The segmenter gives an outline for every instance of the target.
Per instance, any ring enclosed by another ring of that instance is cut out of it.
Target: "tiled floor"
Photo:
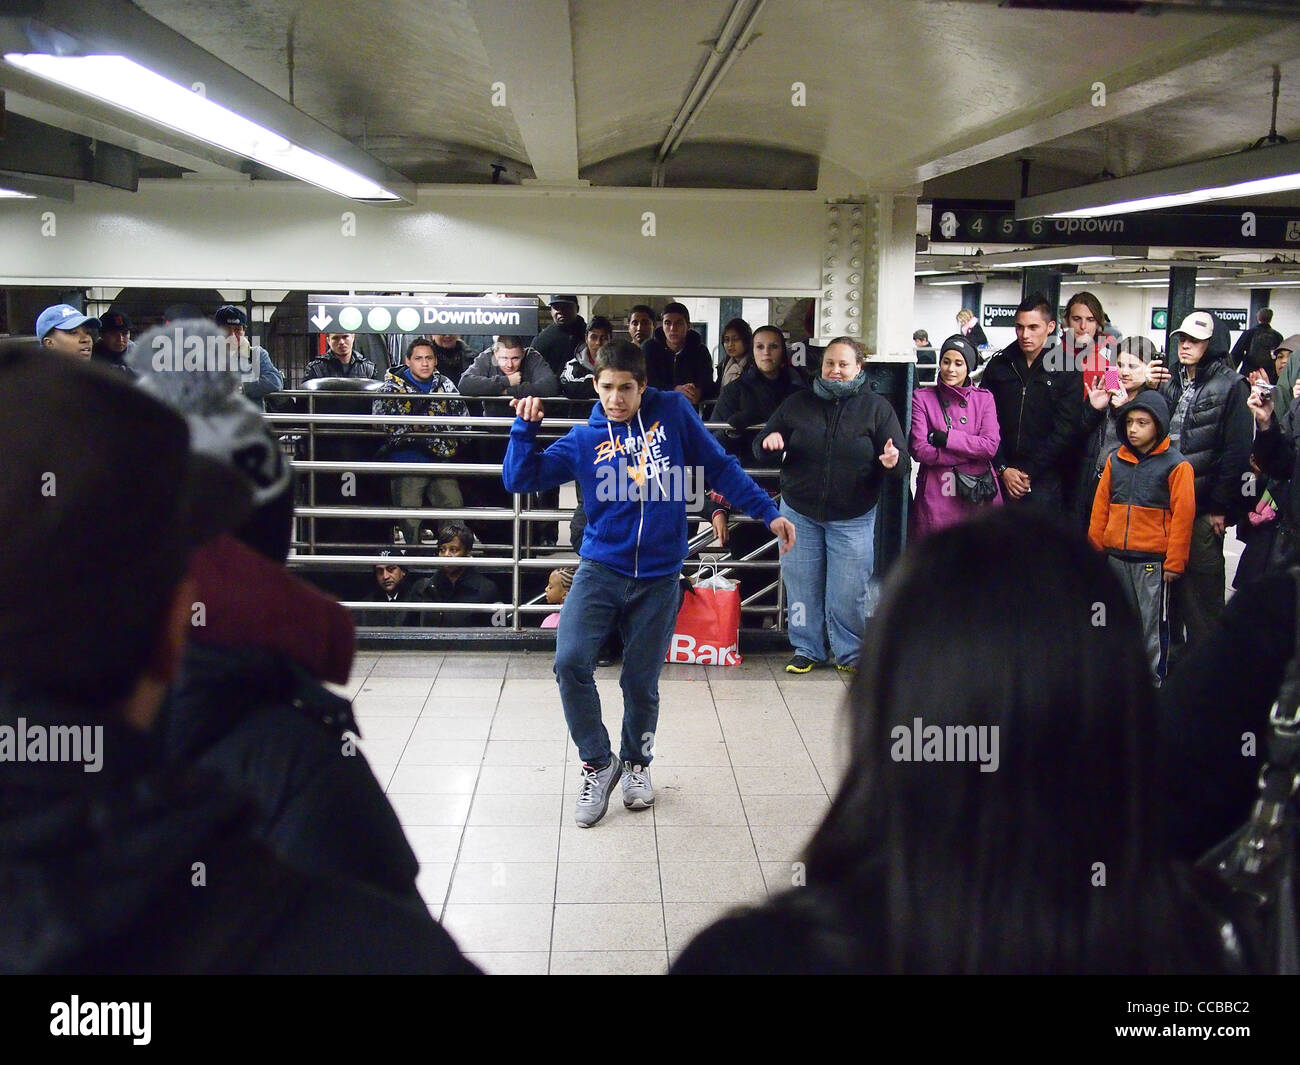
[[[786,657],[750,656],[740,667],[666,666],[661,681],[661,712],[652,773],[657,799],[651,811],[628,812],[616,792],[605,820],[590,830],[578,829],[571,816],[579,782],[576,751],[568,740],[549,654],[393,653],[359,655],[349,684],[337,689],[354,700],[366,755],[385,787],[421,863],[419,887],[428,905],[470,957],[490,973],[660,973],[697,931],[738,904],[759,901],[791,882],[793,861],[825,811],[842,767],[845,682],[831,670],[796,678],[780,672]],[[622,709],[617,666],[596,672],[607,729],[617,738]]]

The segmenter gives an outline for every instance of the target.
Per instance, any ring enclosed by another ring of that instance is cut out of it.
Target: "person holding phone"
[[[1085,437],[1084,454],[1080,472],[1080,485],[1077,493],[1079,518],[1086,529],[1089,522],[1096,492],[1106,461],[1123,442],[1122,430],[1116,420],[1117,411],[1150,387],[1148,377],[1148,362],[1157,357],[1154,344],[1145,337],[1131,337],[1121,342],[1116,366],[1105,369],[1093,388],[1088,390],[1082,414]]]

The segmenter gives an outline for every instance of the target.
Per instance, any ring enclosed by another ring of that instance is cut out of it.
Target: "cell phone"
[[[1103,387],[1108,391],[1116,391],[1120,388],[1119,373],[1117,368],[1109,367],[1103,371]]]

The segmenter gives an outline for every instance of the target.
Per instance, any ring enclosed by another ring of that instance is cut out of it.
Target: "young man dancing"
[[[569,731],[582,759],[582,783],[574,813],[579,827],[591,827],[604,817],[614,785],[622,779],[624,804],[630,809],[646,809],[655,802],[649,774],[659,707],[658,682],[680,604],[679,577],[687,551],[687,496],[708,481],[745,513],[761,519],[779,540],[783,554],[794,544],[794,526],[779,514],[771,499],[715,441],[683,393],[647,388],[645,358],[640,349],[624,340],[603,345],[594,363],[598,403],[586,426],[577,426],[543,452],[536,438],[544,414],[541,400],[533,396],[512,401],[516,415],[502,472],[506,490],[518,494],[547,490],[576,479],[581,487],[588,519],[580,550],[581,560],[560,616],[554,667]],[[624,706],[620,757],[614,758],[593,676],[600,645],[616,625],[625,643],[621,680]]]

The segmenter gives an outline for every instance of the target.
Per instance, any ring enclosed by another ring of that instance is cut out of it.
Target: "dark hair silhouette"
[[[1017,307],[1016,314],[1037,311],[1041,313],[1049,323],[1056,320],[1057,312],[1045,295],[1040,292],[1034,292],[1024,298]]]
[[[818,930],[815,940],[837,967],[909,973],[1139,973],[1218,969],[1215,928],[1181,890],[1163,840],[1155,702],[1137,621],[1102,556],[1061,520],[1011,508],[935,534],[912,548],[891,577],[864,641],[860,672],[850,693],[850,764],[830,811],[807,848],[807,886],[784,894],[776,905],[797,911]],[[901,739],[920,725],[998,727],[997,769],[982,773],[980,761],[902,761]]]

